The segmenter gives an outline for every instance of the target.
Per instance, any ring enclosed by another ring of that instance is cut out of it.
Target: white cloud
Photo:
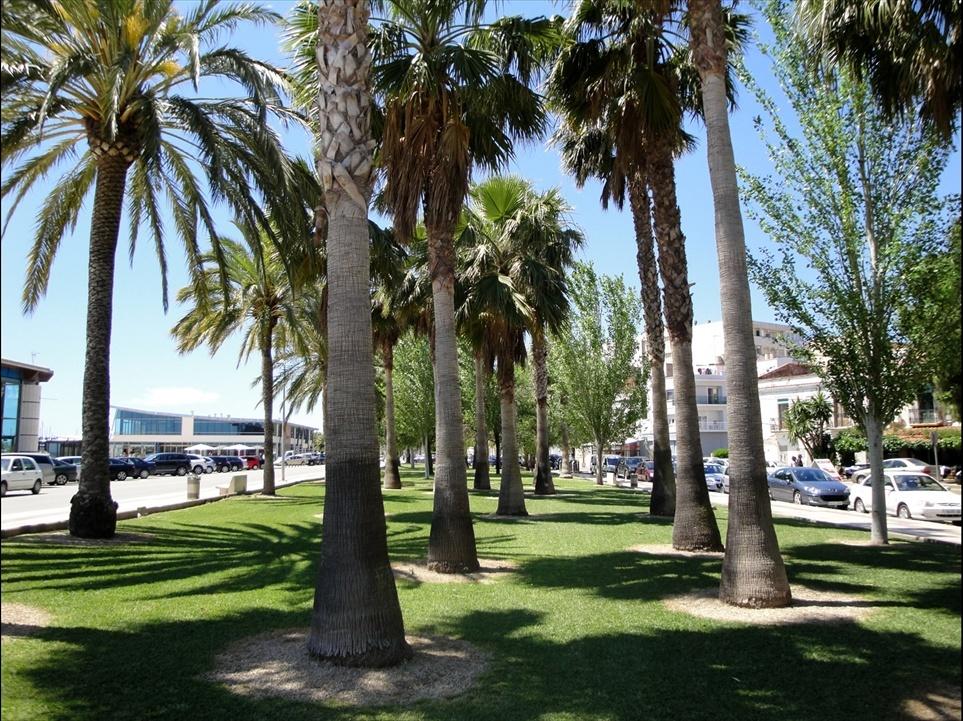
[[[185,413],[195,408],[216,401],[220,398],[220,394],[214,392],[192,387],[164,386],[147,388],[143,396],[131,400],[130,405],[136,408],[150,409],[155,408],[173,408]]]

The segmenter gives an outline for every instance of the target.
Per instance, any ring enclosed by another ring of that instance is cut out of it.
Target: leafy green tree
[[[784,421],[790,441],[801,442],[811,458],[831,458],[833,454],[831,440],[827,431],[833,418],[832,405],[821,391],[806,400],[795,400],[786,411]]]
[[[796,7],[798,27],[805,38],[809,50],[807,57],[811,64],[832,69],[842,68],[859,80],[864,80],[876,99],[878,107],[888,116],[918,117],[932,126],[947,139],[957,127],[961,103],[961,74],[963,63],[961,15],[959,2],[955,0],[919,0],[912,2],[891,2],[887,0],[801,0]]]
[[[746,195],[764,233],[777,244],[778,252],[761,252],[751,263],[752,274],[771,305],[803,340],[797,354],[815,369],[827,389],[868,437],[870,466],[875,477],[882,477],[882,434],[885,427],[927,379],[931,349],[914,341],[912,309],[918,304],[909,278],[915,267],[946,234],[955,200],[939,198],[938,183],[949,154],[937,136],[914,123],[893,123],[871,95],[868,87],[847,73],[817,80],[803,70],[808,49],[792,32],[786,3],[774,0],[764,7],[775,36],[775,45],[764,49],[774,58],[774,73],[798,119],[799,133],[792,132],[785,120],[788,111],[763,92],[751,76],[745,79],[766,111],[767,121],[759,120],[775,170],[775,176],[745,176]],[[888,542],[882,484],[873,485],[872,542]]]
[[[430,465],[427,459],[431,452],[435,418],[433,369],[429,351],[428,339],[409,332],[399,338],[394,354],[396,370],[394,382],[396,398],[395,414],[399,441],[407,446],[425,447],[426,459],[425,471],[428,478]]]
[[[477,555],[469,510],[458,371],[454,302],[455,260],[453,237],[474,167],[496,170],[512,158],[514,140],[539,135],[546,120],[540,97],[529,85],[552,44],[553,24],[546,19],[503,18],[491,24],[480,24],[486,4],[483,0],[385,0],[386,15],[371,39],[376,62],[373,78],[385,111],[380,157],[385,173],[384,199],[399,237],[410,238],[421,211],[427,234],[432,296],[438,458],[433,519],[428,552],[429,566],[444,573],[478,570]]]
[[[591,264],[576,263],[570,279],[573,310],[571,321],[558,335],[552,362],[555,368],[560,392],[566,399],[567,414],[580,437],[591,438],[600,455],[611,441],[624,438],[634,432],[646,409],[645,374],[635,363],[638,347],[636,334],[641,318],[641,304],[636,294],[627,288],[621,277],[599,276]],[[602,464],[596,465],[596,484],[603,485]]]
[[[387,549],[387,534],[380,481],[372,326],[368,206],[374,184],[369,83],[368,4],[366,0],[324,0],[319,4],[316,57],[319,68],[317,146],[317,166],[327,218],[327,357],[328,385],[325,399],[326,485],[320,561],[316,581],[308,648],[310,655],[342,665],[389,666],[411,657]]]
[[[171,0],[61,0],[57,2],[8,1],[0,8],[3,107],[0,112],[4,177],[0,192],[9,220],[28,191],[41,185],[50,189],[39,210],[23,293],[25,311],[35,308],[47,289],[54,259],[63,238],[73,230],[93,187],[90,228],[86,344],[82,416],[84,474],[71,504],[70,533],[84,537],[111,538],[116,526],[116,504],[111,500],[108,474],[109,358],[115,255],[125,200],[132,258],[142,224],[148,227],[156,248],[167,310],[167,260],[161,207],[167,202],[173,219],[173,233],[183,242],[192,281],[202,281],[201,244],[205,233],[218,264],[223,256],[208,200],[224,201],[249,227],[262,223],[284,205],[283,194],[291,167],[267,121],[269,114],[284,119],[292,117],[279,100],[285,84],[281,71],[230,46],[211,46],[240,23],[273,23],[278,15],[252,3],[222,6],[212,0],[189,6],[183,15]],[[237,95],[195,92],[210,81],[231,81]]]

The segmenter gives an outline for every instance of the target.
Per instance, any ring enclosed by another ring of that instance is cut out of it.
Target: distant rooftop
[[[29,382],[45,382],[50,380],[54,374],[52,370],[48,368],[11,360],[7,359],[0,359],[0,364],[4,368],[9,368],[18,371],[22,379]]]
[[[766,380],[793,377],[813,374],[813,370],[809,366],[796,362],[789,362],[759,376],[759,380]]]

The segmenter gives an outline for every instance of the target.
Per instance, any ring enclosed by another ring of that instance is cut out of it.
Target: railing
[[[699,421],[699,427],[700,431],[727,431],[727,422],[723,420],[712,420],[710,421]]]
[[[714,397],[697,395],[696,400],[697,404],[708,405],[723,405],[727,403],[727,397],[712,396]]]
[[[944,420],[944,415],[938,409],[921,409],[916,408],[908,410],[910,424],[936,423]]]

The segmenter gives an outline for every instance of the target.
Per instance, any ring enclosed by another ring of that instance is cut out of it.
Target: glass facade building
[[[234,420],[197,417],[194,421],[194,435],[264,435],[264,422],[248,420]]]
[[[114,420],[113,431],[115,435],[129,436],[152,435],[180,435],[182,431],[182,416],[164,415],[125,409],[117,409]]]
[[[2,380],[2,387],[0,387],[0,403],[2,407],[2,452],[9,452],[17,449],[17,440],[19,431],[21,374],[19,369],[4,366],[0,371],[0,380]]]

